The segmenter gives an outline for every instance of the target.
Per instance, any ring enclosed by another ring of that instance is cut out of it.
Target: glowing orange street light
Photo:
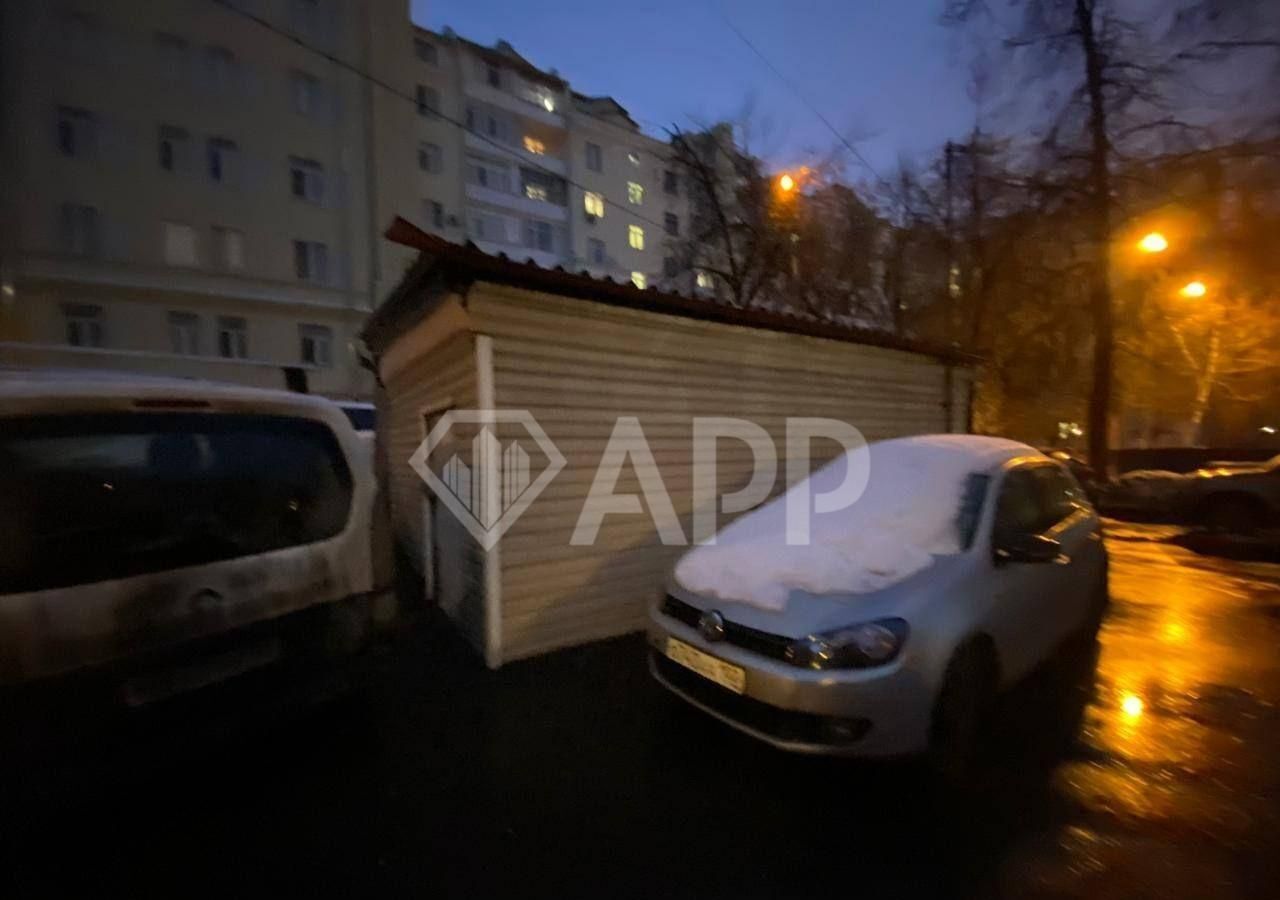
[[[1142,252],[1152,254],[1164,252],[1169,246],[1168,242],[1165,236],[1159,232],[1150,232],[1141,238],[1138,243],[1138,247]]]
[[[781,191],[785,193],[791,192],[795,187],[795,181],[791,175],[785,173],[778,179],[778,185]]]
[[[1190,299],[1196,299],[1203,298],[1207,293],[1207,287],[1202,281],[1194,280],[1180,288],[1179,293],[1182,297]]]

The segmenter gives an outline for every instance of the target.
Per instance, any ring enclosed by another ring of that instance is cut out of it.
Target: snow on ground
[[[958,553],[962,545],[957,520],[967,476],[989,470],[1011,457],[1040,454],[1029,446],[1009,440],[963,435],[933,435],[889,440],[866,445],[840,457],[772,501],[731,523],[710,542],[691,549],[676,566],[675,580],[689,591],[772,610],[782,610],[793,589],[814,593],[868,593],[894,584],[929,566],[935,555]],[[869,468],[865,492],[849,507],[834,512],[810,514],[808,545],[787,545],[787,497],[795,491],[809,490],[813,498],[838,488],[852,465],[854,473],[862,464]]]

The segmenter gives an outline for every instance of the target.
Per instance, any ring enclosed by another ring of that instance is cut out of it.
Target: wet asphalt
[[[490,672],[435,619],[398,640],[361,698],[301,712],[288,707],[213,715],[182,713],[7,769],[1,815],[0,897],[290,895],[332,892],[429,897],[709,897],[936,896],[940,897],[1280,897],[1280,565],[1222,560],[1163,542],[1157,525],[1112,528],[1112,607],[1101,633],[1090,689],[1073,692],[1069,666],[1048,670],[1002,702],[988,766],[962,788],[940,786],[916,762],[866,763],[794,757],[773,751],[681,706],[648,681],[639,637],[622,638]]]

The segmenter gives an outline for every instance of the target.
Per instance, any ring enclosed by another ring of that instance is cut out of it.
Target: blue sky
[[[891,170],[900,154],[916,155],[970,129],[974,114],[956,37],[937,23],[941,0],[736,0],[658,0],[651,2],[586,0],[412,0],[414,22],[437,30],[448,24],[465,37],[487,44],[504,37],[537,66],[556,69],[583,93],[614,95],[651,134],[672,123],[684,126],[738,116],[749,104],[759,132],[750,147],[776,167],[802,164],[828,155],[839,143],[810,110],[759,60],[726,23],[727,16],[884,175]],[[856,162],[848,162],[847,178],[859,182],[869,176]]]

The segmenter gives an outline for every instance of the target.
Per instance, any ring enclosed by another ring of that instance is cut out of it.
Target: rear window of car
[[[342,410],[356,431],[374,431],[376,422],[375,408],[365,407],[343,406]]]
[[[352,477],[334,434],[322,423],[292,417],[201,413],[124,413],[117,414],[7,418],[0,432],[0,593],[52,589],[243,557],[323,540],[343,531],[352,503]]]

